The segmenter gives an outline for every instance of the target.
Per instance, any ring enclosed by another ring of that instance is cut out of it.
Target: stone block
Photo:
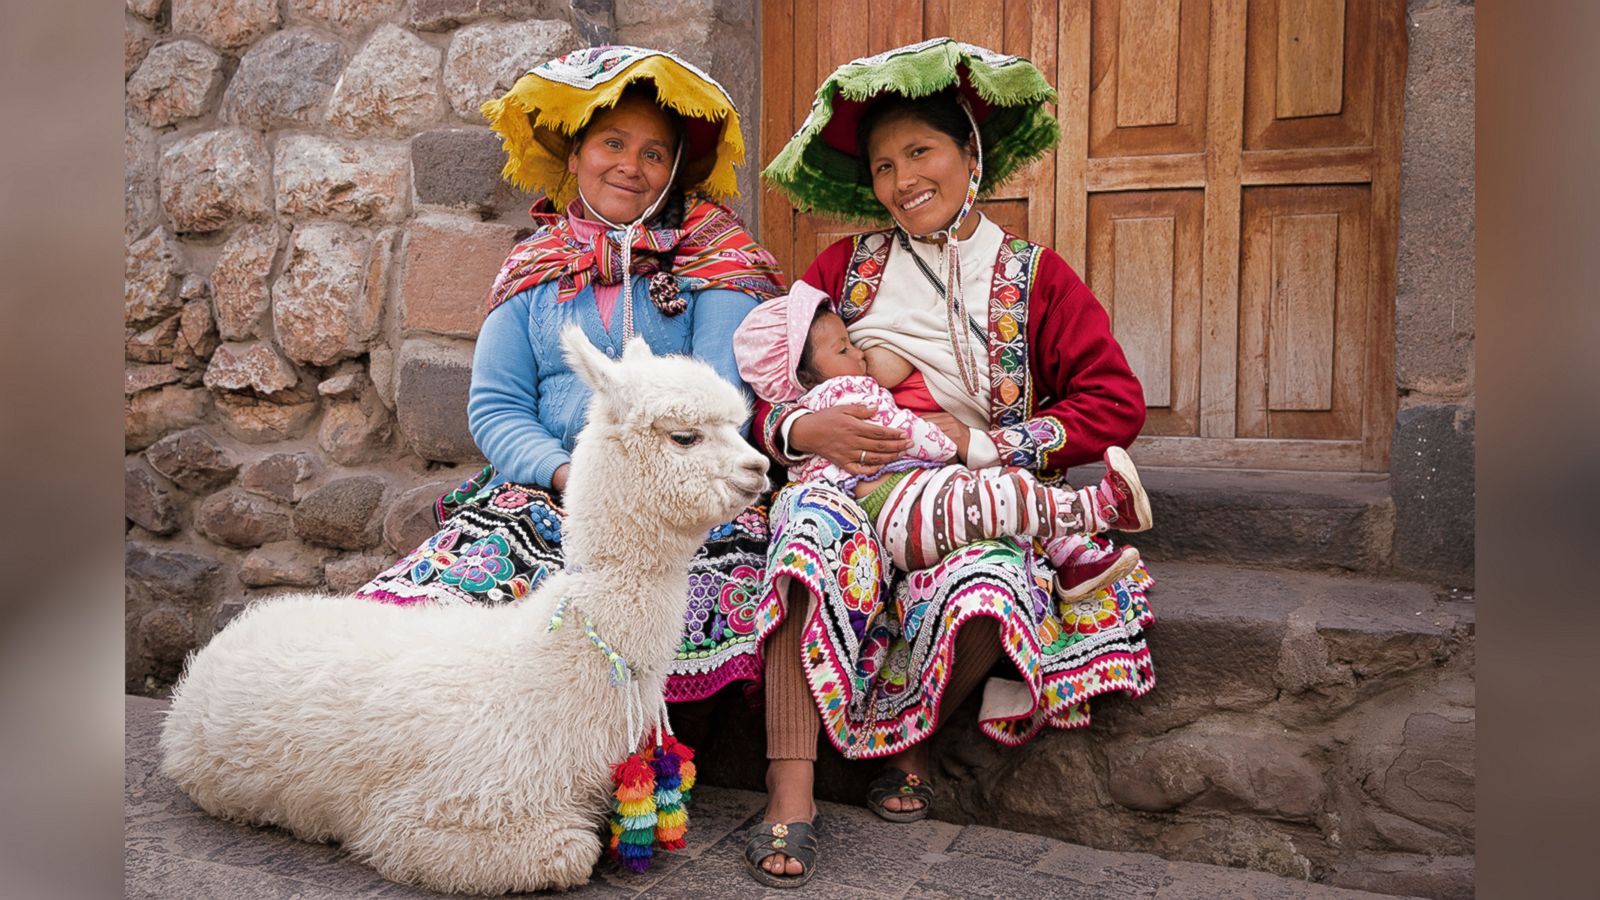
[[[275,225],[245,225],[235,231],[223,246],[211,273],[211,282],[218,332],[223,341],[244,341],[268,335],[263,325],[270,308],[269,279],[280,241],[279,231]]]
[[[1318,765],[1307,757],[1307,744],[1288,735],[1255,729],[1239,731],[1210,727],[1185,729],[1148,740],[1131,740],[1108,747],[1108,789],[1113,800],[1124,807],[1145,812],[1167,812],[1181,807],[1194,809],[1247,810],[1280,819],[1310,823],[1326,806],[1329,792]]]
[[[1390,763],[1368,776],[1367,783],[1384,807],[1409,820],[1446,833],[1470,839],[1474,835],[1475,787],[1475,718],[1471,710],[1451,710],[1448,716],[1430,712],[1416,712],[1406,719],[1400,749]]]
[[[177,368],[185,370],[201,371],[219,344],[218,336],[209,302],[202,297],[187,301],[178,317],[178,331],[174,349],[174,363]],[[204,283],[196,275],[185,281]]]
[[[125,461],[125,516],[127,520],[154,534],[161,535],[170,534],[178,530],[180,523],[177,504],[164,481],[144,462],[137,457],[128,457]]]
[[[377,332],[381,314],[385,282],[383,278],[373,279],[374,268],[387,268],[388,241],[369,241],[363,234],[343,225],[311,224],[295,228],[284,270],[272,287],[273,326],[280,345],[292,360],[322,367],[360,354]]]
[[[131,327],[147,326],[179,311],[183,307],[178,292],[186,266],[181,245],[166,228],[158,228],[128,246],[125,257],[125,324]]]
[[[676,53],[694,65],[710,73],[715,54],[716,10],[713,0],[620,0],[615,8],[618,41],[656,47]]]
[[[438,480],[414,487],[402,494],[390,507],[383,524],[384,545],[397,556],[408,554],[440,529],[435,518],[435,504],[438,498],[456,487],[459,482],[454,480]]]
[[[138,654],[147,663],[146,670],[159,681],[170,681],[177,677],[188,654],[197,644],[192,615],[186,611],[166,606],[160,606],[145,613],[138,621],[135,631]]]
[[[336,40],[314,31],[298,29],[279,32],[260,42],[244,55],[224,97],[222,113],[224,120],[264,130],[277,126],[313,125],[320,122],[324,107],[343,69],[344,51]]]
[[[320,408],[314,395],[307,397],[296,391],[287,391],[272,398],[264,398],[249,394],[233,392],[215,394],[215,407],[228,434],[244,442],[254,444],[286,441],[302,436]]]
[[[1386,569],[1392,543],[1393,511],[1386,482],[1379,476],[1334,474],[1224,471],[1194,469],[1146,469],[1141,474],[1154,511],[1155,526],[1132,541],[1150,560],[1188,559],[1296,568],[1337,568],[1361,572],[1376,572]],[[1072,484],[1096,484],[1104,468],[1088,466],[1072,469],[1068,476]]]
[[[1394,556],[1396,568],[1406,572],[1432,577],[1454,586],[1472,586],[1475,576],[1475,413],[1470,407],[1431,405],[1402,409],[1397,416],[1391,452],[1391,485],[1395,508]]]
[[[180,381],[182,376],[174,366],[166,364],[129,365],[125,370],[125,396],[131,396],[140,392]]]
[[[246,549],[286,539],[290,536],[290,516],[288,507],[257,495],[248,493],[237,487],[232,487],[206,498],[195,510],[195,527],[199,533],[215,543],[237,548]]]
[[[167,433],[199,422],[208,412],[211,402],[209,392],[203,389],[189,388],[174,384],[136,394],[125,401],[125,450],[132,452],[143,449]]]
[[[503,94],[517,79],[537,65],[573,48],[577,37],[568,22],[556,20],[533,20],[511,23],[487,22],[466,26],[455,32],[446,56],[443,71],[446,96],[457,115],[474,122],[482,121],[480,110],[482,104]]]
[[[323,567],[327,557],[326,552],[307,547],[295,541],[280,541],[263,546],[249,553],[241,563],[239,578],[244,585],[255,588],[281,586],[312,588],[323,584]]]
[[[395,404],[395,367],[396,351],[386,344],[379,343],[373,346],[369,355],[369,374],[377,390],[381,402],[393,412]]]
[[[402,345],[397,364],[396,389],[396,408],[400,430],[413,451],[425,459],[459,464],[481,458],[467,425],[466,408],[471,378],[471,351],[466,347],[413,338]]]
[[[352,379],[357,383],[347,390],[338,388],[337,397],[330,399],[319,426],[318,443],[331,459],[342,465],[353,466],[381,460],[392,455],[394,431],[393,417],[389,409],[379,400],[376,389],[364,374],[356,373]],[[329,381],[319,386],[319,393],[328,396],[322,389]]]
[[[349,594],[364,585],[377,575],[391,566],[395,561],[385,555],[358,554],[331,561],[325,565],[323,574],[328,590],[336,594]]]
[[[288,135],[279,139],[274,166],[277,211],[284,216],[330,218],[357,224],[400,221],[408,215],[410,204],[410,159],[405,147],[347,141],[308,135]]]
[[[209,431],[197,427],[170,434],[146,449],[145,457],[155,470],[185,490],[195,493],[202,493],[219,488],[231,481],[241,466],[234,454],[219,443]]]
[[[209,603],[220,582],[221,567],[217,560],[209,556],[183,550],[152,546],[130,540],[125,546],[125,578],[130,598],[144,602],[199,609]]]
[[[409,26],[422,31],[447,31],[461,25],[470,23],[489,16],[501,16],[514,19],[525,18],[539,6],[538,0],[410,0],[407,18]]]
[[[1395,371],[1401,389],[1445,399],[1459,399],[1471,393],[1474,377],[1475,305],[1475,13],[1472,4],[1438,4],[1407,15],[1408,62],[1406,68],[1404,132],[1402,142],[1399,231],[1395,309]]]
[[[234,50],[244,47],[279,24],[278,0],[172,0],[171,13],[172,29],[174,33],[199,35],[212,45],[223,49]]]
[[[206,114],[224,78],[222,57],[205,45],[183,39],[159,45],[149,52],[125,87],[128,105],[152,127],[162,127]]]
[[[161,204],[178,232],[202,232],[213,231],[237,222],[263,219],[270,213],[269,158],[265,146],[258,136],[244,129],[228,128],[198,134],[175,141],[161,156],[159,171]]]
[[[515,240],[517,231],[509,226],[443,219],[416,221],[409,230],[405,252],[405,270],[402,283],[403,327],[404,333],[428,332],[460,337],[475,337],[486,312],[486,300],[500,267]]]
[[[290,503],[296,502],[303,498],[308,489],[306,483],[315,475],[316,469],[312,455],[305,452],[280,452],[271,454],[244,466],[239,479],[240,485],[246,490],[273,499]]]
[[[377,29],[347,67],[334,92],[327,117],[329,123],[347,132],[362,135],[409,135],[441,118],[446,113],[440,72],[441,52],[411,33],[393,25],[383,25]]]
[[[376,546],[381,535],[383,501],[387,484],[381,476],[362,475],[336,479],[314,490],[296,505],[293,517],[294,531],[303,540],[312,544],[346,550],[360,550]]]
[[[494,205],[499,187],[504,156],[500,141],[493,131],[487,128],[459,128],[430,131],[417,135],[411,142],[413,179],[418,203],[486,211]]]
[[[154,21],[159,17],[165,0],[126,0],[126,7],[129,12],[148,20]]]
[[[266,340],[246,343],[224,343],[213,355],[204,377],[205,386],[215,391],[252,391],[261,396],[268,397],[295,387],[299,382],[299,372]]]
[[[390,18],[404,7],[406,0],[288,0],[286,7],[288,18],[292,21],[313,21],[343,31],[357,31],[377,21]]]
[[[137,17],[129,15],[124,17],[124,44],[125,80],[131,77],[136,71],[157,39],[157,33],[151,24]]]
[[[150,130],[135,123],[130,115],[125,115],[124,144],[124,223],[125,243],[130,245],[158,223],[161,209],[156,171],[157,145]]]
[[[171,364],[175,362],[180,322],[178,314],[172,314],[145,329],[135,331],[129,334],[125,343],[125,354],[127,359],[149,364]]]
[[[1441,856],[1433,854],[1381,854],[1367,853],[1352,861],[1333,867],[1325,876],[1325,884],[1380,894],[1433,898],[1431,900],[1474,900],[1478,895],[1475,884],[1475,860],[1471,855]]]

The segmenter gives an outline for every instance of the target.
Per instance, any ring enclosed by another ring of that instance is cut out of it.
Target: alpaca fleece
[[[599,827],[607,810],[610,767],[636,749],[639,735],[627,733],[626,692],[609,682],[610,665],[576,623],[583,614],[630,664],[648,711],[658,709],[666,667],[679,638],[686,605],[688,563],[711,527],[732,517],[766,488],[765,461],[737,432],[748,411],[740,394],[703,363],[684,357],[655,357],[641,340],[630,344],[620,362],[609,360],[572,328],[562,339],[567,355],[594,395],[572,458],[564,541],[569,566],[516,606],[401,607],[337,597],[294,595],[258,602],[192,657],[176,689],[161,740],[164,770],[207,812],[227,820],[284,827],[307,841],[336,841],[391,880],[440,891],[486,894],[572,887],[586,882],[602,848]],[[565,596],[576,611],[565,626],[548,630],[555,604]]]

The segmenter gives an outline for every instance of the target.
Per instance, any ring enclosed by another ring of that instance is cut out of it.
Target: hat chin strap
[[[942,230],[911,237],[924,242],[942,242],[941,250],[945,258],[945,290],[947,301],[947,320],[952,348],[964,389],[976,397],[981,389],[977,359],[971,347],[971,339],[968,333],[969,321],[962,285],[958,232],[974,207],[982,180],[983,164],[982,138],[971,107],[965,96],[958,94],[957,100],[970,125],[976,149],[976,164],[969,177],[969,184],[962,204],[950,225]],[[910,233],[897,223],[903,233]]]
[[[668,180],[651,205],[635,220],[625,225],[620,225],[607,218],[584,195],[580,185],[577,190],[578,198],[582,201],[587,212],[612,231],[621,231],[622,262],[623,346],[627,345],[634,336],[631,260],[633,238],[646,222],[654,216],[664,201],[673,184],[680,165],[685,139],[680,138]]]

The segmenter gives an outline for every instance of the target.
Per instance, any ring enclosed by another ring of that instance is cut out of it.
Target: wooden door
[[[1392,362],[1400,139],[1406,45],[1403,4],[1378,0],[1017,0],[987,3],[932,0],[769,0],[763,3],[762,161],[770,160],[797,129],[823,76],[847,60],[941,34],[1031,59],[1057,86],[1064,142],[1055,154],[1016,175],[983,209],[1005,228],[1055,248],[1086,279],[1111,316],[1115,333],[1144,385],[1150,417],[1135,451],[1140,464],[1384,472],[1396,399]],[[761,197],[761,237],[794,276],[849,226],[796,212],[769,189]]]

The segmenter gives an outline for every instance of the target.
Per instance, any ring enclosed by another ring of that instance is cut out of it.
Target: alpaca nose
[[[753,457],[747,457],[741,467],[755,479],[759,479],[762,485],[762,491],[767,487],[767,474],[768,468],[766,458],[758,453]]]

